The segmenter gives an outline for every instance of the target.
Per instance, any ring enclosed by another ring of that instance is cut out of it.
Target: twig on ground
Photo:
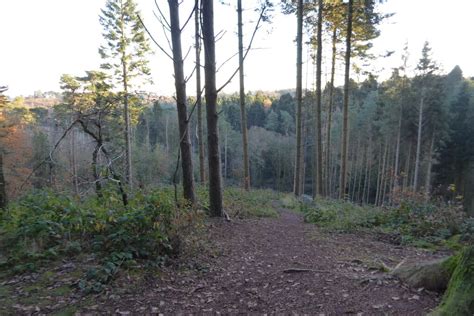
[[[300,268],[289,268],[282,271],[284,273],[303,273],[307,272],[324,273],[328,273],[331,271],[323,270],[308,269]]]

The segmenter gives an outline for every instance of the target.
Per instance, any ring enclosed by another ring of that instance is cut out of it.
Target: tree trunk
[[[7,204],[6,186],[3,168],[3,148],[0,148],[0,209],[2,210],[6,208]]]
[[[123,47],[121,62],[122,66],[122,79],[124,98],[124,118],[125,126],[124,130],[125,146],[125,156],[126,160],[125,165],[126,182],[131,190],[133,189],[132,166],[131,149],[131,144],[130,121],[129,105],[128,88],[128,73],[126,57],[126,52]],[[122,28],[121,33],[123,37],[124,32],[123,25],[124,27],[123,16],[121,26]],[[126,39],[122,39],[123,43]],[[127,45],[123,44],[124,48]]]
[[[317,45],[316,68],[316,128],[315,143],[314,148],[316,151],[315,155],[317,163],[316,164],[316,173],[315,171],[316,178],[315,180],[316,190],[313,191],[314,196],[321,195],[323,194],[323,186],[322,175],[323,171],[322,146],[322,137],[321,114],[321,96],[322,92],[321,87],[322,63],[322,24],[323,0],[319,0],[318,10],[317,33]]]
[[[227,131],[227,127],[226,126],[224,137],[224,178],[226,182],[228,175],[228,154],[227,149],[228,149],[227,145],[228,135]],[[225,181],[224,184],[225,186]]]
[[[250,172],[248,150],[247,123],[247,117],[245,101],[244,71],[244,61],[243,40],[243,36],[242,7],[242,0],[238,0],[238,6],[237,10],[238,14],[238,38],[239,60],[239,91],[240,103],[241,125],[242,139],[243,153],[244,181],[244,187],[246,191],[250,190]]]
[[[186,84],[184,74],[181,41],[181,31],[179,19],[179,5],[178,0],[168,0],[170,13],[171,37],[172,42],[175,80],[176,95],[178,116],[179,129],[180,139],[181,161],[183,181],[183,190],[184,198],[194,204],[196,201],[194,189],[192,154],[186,104],[187,100],[186,93]]]
[[[407,157],[405,164],[405,168],[404,173],[405,173],[403,182],[402,191],[407,190],[405,189],[409,186],[410,164],[412,149],[412,144],[413,143],[409,142],[409,147]]]
[[[327,136],[326,145],[326,172],[327,178],[326,182],[327,190],[327,194],[331,197],[332,189],[332,179],[331,156],[331,133],[332,117],[334,94],[334,84],[335,70],[336,56],[337,30],[335,25],[333,29],[332,42],[332,50],[331,69],[329,99],[327,118],[327,127],[326,138]]]
[[[203,39],[205,51],[205,94],[207,109],[208,148],[209,185],[210,212],[211,216],[219,217],[223,216],[222,196],[221,171],[221,167],[219,151],[218,123],[217,102],[216,77],[215,45],[214,26],[214,19],[213,0],[202,1],[203,27]]]
[[[348,128],[349,120],[349,112],[348,114],[349,106],[349,90],[350,68],[351,46],[352,26],[353,4],[353,0],[349,0],[348,6],[347,21],[346,49],[345,56],[345,72],[344,91],[343,114],[342,140],[341,159],[340,185],[339,192],[339,196],[341,199],[345,198],[347,181],[346,182],[347,170],[347,158],[348,152],[349,134],[349,126]]]
[[[428,161],[427,174],[425,184],[425,195],[427,200],[428,200],[430,195],[431,189],[431,183],[432,163],[433,158],[432,160],[433,155],[435,138],[434,132],[431,136],[431,140],[430,145],[428,156]]]
[[[201,75],[201,66],[200,55],[201,51],[200,24],[200,15],[199,0],[196,0],[195,5],[195,35],[196,69],[196,98],[197,114],[198,136],[199,163],[200,181],[203,186],[206,181],[204,150],[203,125],[202,127],[202,108]]]
[[[78,177],[77,173],[76,144],[76,133],[74,127],[71,131],[71,140],[70,144],[71,148],[71,163],[72,177],[74,193],[77,197],[79,194]]]
[[[390,184],[390,174],[389,170],[390,164],[390,149],[388,145],[387,144],[386,150],[386,154],[384,159],[385,161],[384,174],[384,180],[382,184],[382,198],[380,202],[380,206],[384,204],[386,200],[386,195],[388,184]]]
[[[401,137],[402,119],[403,107],[402,109],[403,103],[403,95],[400,102],[400,110],[398,124],[397,136],[396,145],[395,161],[394,172],[394,177],[392,187],[392,194],[393,196],[393,192],[397,191],[397,190],[399,186],[399,165],[400,149]]]
[[[372,154],[371,149],[371,138],[372,140],[371,136],[369,139],[369,143],[366,154],[366,161],[365,172],[363,189],[361,201],[362,201],[362,205],[366,199],[366,193],[368,197],[368,191],[370,184],[370,172],[369,168],[370,164],[370,155]],[[367,186],[367,190],[366,188]]]
[[[165,144],[166,152],[169,153],[169,133],[168,129],[169,121],[169,117],[170,116],[166,115],[165,122]]]
[[[421,146],[422,134],[423,112],[423,107],[424,99],[423,90],[422,92],[422,96],[420,101],[419,110],[418,124],[417,141],[416,153],[415,162],[414,178],[413,183],[413,190],[417,192],[418,186],[419,170],[420,164]]]
[[[296,79],[296,96],[297,102],[296,125],[296,156],[295,163],[294,186],[294,194],[299,197],[302,194],[300,185],[301,181],[302,168],[301,161],[302,151],[303,147],[302,140],[302,57],[303,17],[303,0],[298,0],[297,11],[297,59],[296,66],[297,70]]]
[[[95,187],[96,194],[98,198],[102,198],[102,189],[100,175],[97,167],[98,161],[98,154],[101,147],[101,143],[97,143],[94,149],[92,156],[92,168],[93,176]]]
[[[377,205],[378,203],[380,192],[381,183],[382,175],[382,169],[383,151],[383,146],[381,143],[380,148],[380,153],[378,157],[377,179],[376,192],[376,194],[374,204]]]

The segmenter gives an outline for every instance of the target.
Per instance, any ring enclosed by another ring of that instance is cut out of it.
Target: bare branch
[[[47,157],[43,159],[40,163],[36,165],[22,183],[14,190],[14,194],[20,190],[22,190],[24,186],[31,178],[36,171],[47,162],[49,161],[54,162],[51,157],[59,146],[62,141],[78,122],[78,118],[76,120],[72,122],[55,144],[52,150],[49,152]]]
[[[268,7],[264,6],[261,11],[260,15],[250,40],[249,44],[243,57],[243,60],[245,60],[252,46],[255,36],[257,32],[260,27],[260,24],[264,16],[265,12],[267,8]],[[217,88],[217,93],[218,93],[228,85],[233,79],[240,69],[240,65],[234,72],[228,80],[218,89]]]
[[[147,28],[143,22],[140,16],[138,14],[137,16],[140,22],[149,36],[152,40],[163,53],[169,58],[173,61],[174,61],[173,57],[156,41]]]
[[[159,5],[158,4],[157,0],[155,0],[155,5],[161,16],[164,21],[169,29],[171,29],[171,28],[170,24],[166,18],[166,17],[161,10]]]
[[[189,76],[185,78],[185,83],[187,83],[192,77],[197,68],[196,65],[193,67],[193,69],[190,75]]]
[[[189,22],[192,17],[193,17],[194,13],[197,8],[197,3],[195,3],[195,7],[194,5],[193,9],[190,14],[186,21],[181,28],[180,31],[181,32],[183,31]]]
[[[163,19],[159,16],[157,15],[155,11],[152,11],[154,15],[158,22],[170,32],[171,31],[169,27],[167,26],[166,25],[164,21],[163,23]]]

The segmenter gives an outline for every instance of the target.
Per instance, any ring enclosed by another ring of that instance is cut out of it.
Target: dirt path
[[[213,248],[219,254],[211,257],[202,256],[186,266],[167,268],[159,278],[149,278],[146,286],[131,286],[123,293],[110,293],[97,300],[95,306],[84,311],[107,312],[127,314],[161,313],[166,314],[187,313],[233,314],[242,313],[285,313],[339,315],[347,314],[372,315],[382,314],[407,315],[424,315],[437,304],[438,297],[422,290],[408,289],[379,270],[383,263],[392,267],[405,258],[423,260],[434,256],[430,253],[419,250],[399,247],[378,241],[374,237],[349,234],[324,234],[313,225],[303,223],[301,215],[281,209],[281,215],[278,219],[240,220],[229,223],[215,222],[209,226],[209,233],[216,242]],[[303,272],[297,269],[309,269]]]

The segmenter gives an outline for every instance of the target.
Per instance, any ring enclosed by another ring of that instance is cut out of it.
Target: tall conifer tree
[[[144,29],[138,18],[138,10],[136,4],[133,0],[107,0],[105,8],[101,10],[100,23],[104,28],[103,36],[105,40],[105,44],[100,47],[99,52],[105,62],[100,67],[110,71],[116,83],[121,86],[124,109],[123,113],[124,117],[124,129],[126,165],[125,175],[130,188],[132,188],[132,170],[131,149],[130,96],[129,92],[133,85],[133,79],[139,76],[142,78],[149,78],[150,72],[146,56],[150,51],[149,42],[145,36]]]

